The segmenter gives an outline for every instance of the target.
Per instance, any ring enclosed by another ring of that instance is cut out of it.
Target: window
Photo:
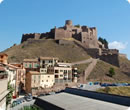
[[[63,77],[63,75],[60,75],[60,77]]]
[[[42,63],[44,64],[45,62],[43,59]]]
[[[38,64],[35,64],[36,69],[38,66]]]
[[[48,82],[48,80],[45,81]]]
[[[68,73],[72,73],[71,70],[68,70]]]
[[[60,70],[60,72],[63,72],[63,70]]]
[[[34,74],[34,79],[35,81],[36,77]]]
[[[55,75],[55,78],[58,78],[58,75]]]
[[[64,70],[64,73],[67,73],[67,70]]]
[[[55,70],[55,73],[59,73],[59,70]]]
[[[50,76],[47,77],[50,78]]]
[[[49,60],[49,63],[53,63],[53,61],[51,60]]]
[[[44,80],[41,81],[44,82]]]
[[[27,64],[25,64],[25,67],[27,67]]]
[[[32,68],[32,64],[29,64],[29,68]]]

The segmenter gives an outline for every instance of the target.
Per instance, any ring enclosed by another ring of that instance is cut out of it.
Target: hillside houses
[[[50,88],[54,86],[55,84],[60,83],[66,83],[73,82],[73,79],[75,79],[71,77],[75,76],[73,74],[73,69],[70,63],[67,63],[59,62],[59,58],[53,57],[40,57],[37,59],[25,59],[24,58],[23,65],[26,69],[27,70],[26,77],[26,91],[28,92],[32,92],[33,89],[46,88]],[[75,77],[76,79],[76,76]]]

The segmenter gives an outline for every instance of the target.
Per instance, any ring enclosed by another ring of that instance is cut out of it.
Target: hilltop
[[[47,56],[51,56],[58,57],[61,61],[72,62],[83,60],[90,58],[90,57],[87,53],[86,51],[85,51],[74,43],[73,41],[70,41],[70,44],[66,45],[62,45],[58,44],[55,40],[51,39],[42,39],[38,40],[29,40],[19,45],[13,46],[4,51],[4,53],[8,54],[9,57],[8,60],[10,63],[17,62],[22,62],[23,60],[23,59],[27,58],[31,59],[29,58],[38,58],[40,56],[46,57]]]

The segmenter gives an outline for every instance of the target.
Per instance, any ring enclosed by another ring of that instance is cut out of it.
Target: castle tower
[[[68,26],[72,26],[72,21],[70,20],[66,20],[65,23],[66,27],[68,24]]]

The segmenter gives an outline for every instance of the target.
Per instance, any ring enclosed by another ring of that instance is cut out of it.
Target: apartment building
[[[8,56],[8,55],[4,53],[0,53],[0,63],[4,63],[7,64]]]
[[[7,89],[8,81],[8,77],[7,79],[8,76],[4,67],[0,65],[0,110],[6,110],[6,97],[9,92]]]
[[[51,67],[48,68],[48,73],[50,74],[54,74],[55,79],[55,83],[61,83],[68,82],[72,82],[72,69],[71,64],[67,63],[57,63],[57,66]]]

